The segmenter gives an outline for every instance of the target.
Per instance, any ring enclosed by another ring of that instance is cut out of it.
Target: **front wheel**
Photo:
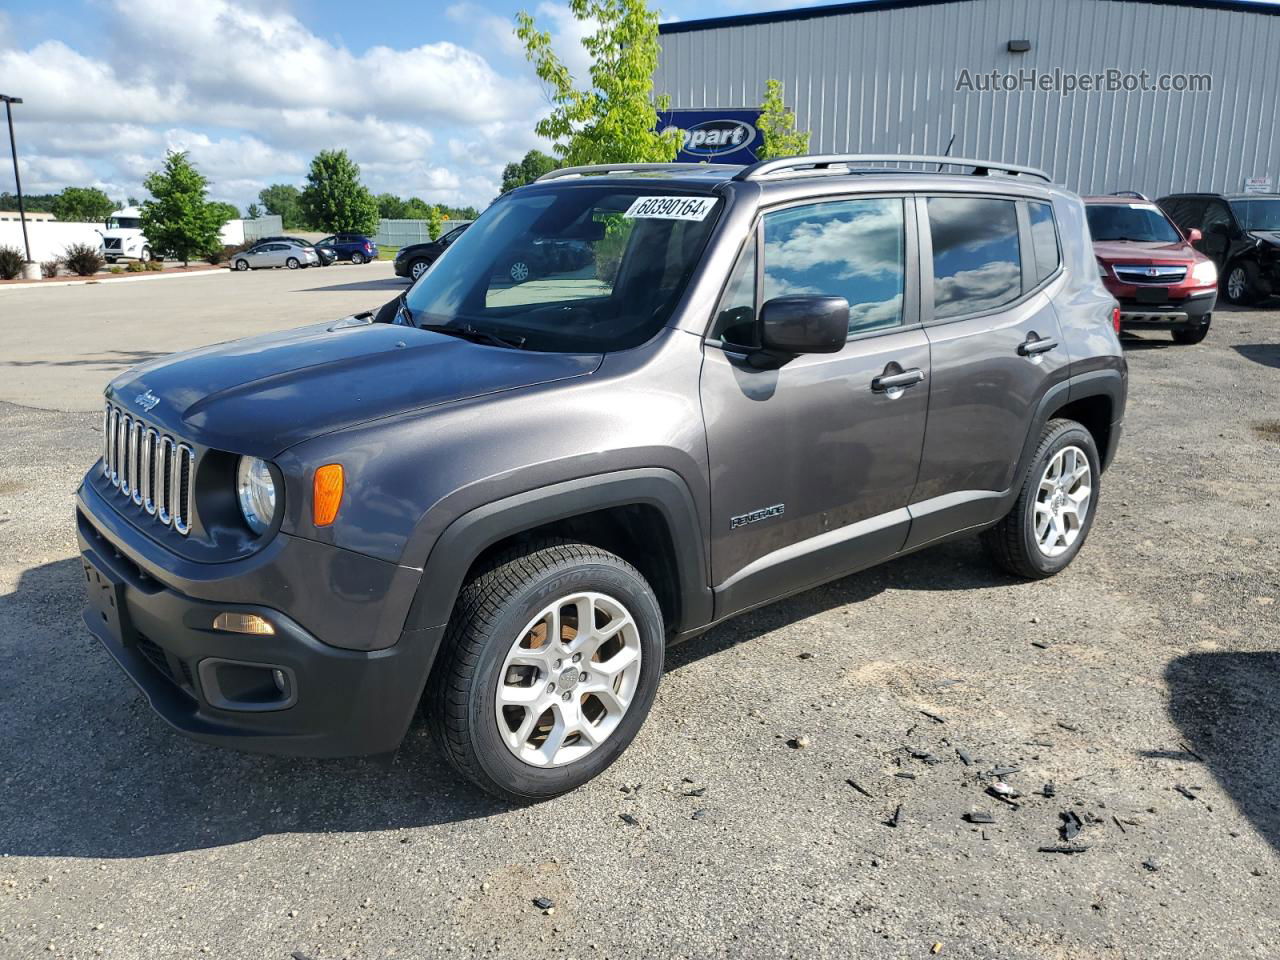
[[[249,263],[243,259],[239,259],[234,262],[234,269],[237,271],[247,271],[250,267]]]
[[[1226,298],[1232,303],[1238,305],[1248,305],[1254,303],[1265,295],[1265,291],[1261,289],[1262,283],[1261,273],[1257,264],[1249,261],[1235,263],[1229,267],[1224,278],[1224,283]]]
[[[354,252],[351,258],[351,262],[356,265],[359,265],[364,263],[366,259],[362,253],[358,252]]]
[[[300,262],[297,258],[289,257],[286,261],[286,267],[291,270],[297,270],[300,266]]]
[[[1174,342],[1181,345],[1193,345],[1201,343],[1207,336],[1211,324],[1207,316],[1200,326],[1172,330],[1172,337]]]
[[[415,281],[419,279],[423,273],[425,273],[429,266],[426,260],[422,259],[418,259],[413,261],[410,267],[410,277]]]
[[[982,541],[997,564],[1014,575],[1030,579],[1043,579],[1058,573],[1069,565],[1081,548],[1091,528],[1099,494],[1100,463],[1095,442],[1088,430],[1076,421],[1055,418],[1046,425],[1014,506],[1000,522],[982,534]]]
[[[139,260],[144,263],[150,262],[153,258],[152,252],[150,248],[144,246],[141,251],[139,256]]]
[[[488,792],[512,801],[542,800],[568,792],[606,770],[634,739],[651,707],[662,670],[664,646],[663,617],[652,588],[634,567],[607,551],[581,543],[546,541],[500,554],[467,583],[460,593],[428,694],[432,726],[447,758],[458,771]]]

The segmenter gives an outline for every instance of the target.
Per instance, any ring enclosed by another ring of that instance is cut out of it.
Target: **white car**
[[[320,265],[320,259],[314,247],[305,247],[283,242],[267,242],[258,244],[234,256],[231,261],[232,270],[245,271],[252,269],[275,267],[284,267],[290,269]]]

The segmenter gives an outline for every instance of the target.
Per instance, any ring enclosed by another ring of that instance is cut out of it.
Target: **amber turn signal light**
[[[313,524],[318,527],[332,524],[339,510],[344,488],[344,470],[341,464],[329,464],[317,468],[314,474],[313,487]]]

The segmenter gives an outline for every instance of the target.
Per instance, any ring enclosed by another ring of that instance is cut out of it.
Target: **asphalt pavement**
[[[73,490],[98,451],[101,384],[123,365],[182,346],[337,316],[383,302],[404,286],[376,266],[0,294],[6,342],[0,368],[0,956],[171,958],[690,957],[1184,958],[1277,956],[1280,904],[1280,309],[1221,311],[1204,345],[1174,347],[1163,333],[1128,342],[1132,378],[1128,420],[1116,465],[1102,478],[1100,513],[1084,550],[1068,572],[1042,583],[1016,582],[989,565],[976,541],[955,542],[837,582],[734,620],[674,650],[652,714],[635,744],[607,774],[570,796],[535,806],[507,808],[458,781],[416,727],[393,765],[256,757],[193,744],[168,730],[79,623],[82,589],[72,519]]]

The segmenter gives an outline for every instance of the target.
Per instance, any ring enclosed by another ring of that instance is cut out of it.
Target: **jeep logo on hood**
[[[752,125],[743,121],[724,119],[714,119],[699,123],[683,131],[684,140],[682,150],[691,154],[710,157],[739,150],[751,144],[756,135],[756,130]]]

